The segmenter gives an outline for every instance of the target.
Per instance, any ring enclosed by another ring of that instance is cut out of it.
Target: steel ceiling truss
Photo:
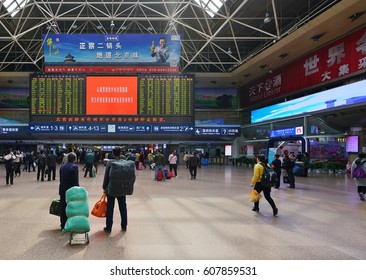
[[[294,25],[309,19],[314,14],[325,9],[330,2],[334,3],[339,1],[317,1],[323,3],[311,8],[307,2],[317,2],[308,0],[220,0],[223,5],[212,17],[206,12],[204,1],[183,0],[173,1],[168,0],[146,1],[122,1],[88,0],[80,1],[37,0],[28,2],[13,18],[6,10],[2,1],[0,5],[0,65],[0,71],[41,71],[43,67],[42,34],[55,33],[77,34],[82,33],[122,34],[127,33],[153,33],[182,34],[182,47],[180,67],[182,72],[228,72],[245,62],[251,57],[285,36]],[[306,12],[302,14],[289,14],[286,9],[286,1],[291,3],[300,2]],[[265,24],[262,19],[266,10],[273,16],[270,24]],[[112,28],[111,21],[116,25]]]

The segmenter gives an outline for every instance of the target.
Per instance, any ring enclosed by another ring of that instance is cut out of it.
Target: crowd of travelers
[[[62,165],[68,162],[68,154],[72,152],[76,154],[76,163],[81,165],[84,177],[95,177],[98,172],[98,167],[100,163],[106,165],[108,161],[114,158],[113,153],[106,151],[95,150],[86,148],[82,149],[49,150],[41,149],[37,151],[28,150],[24,151],[20,150],[15,150],[10,148],[6,150],[4,158],[6,173],[6,184],[14,185],[14,177],[20,177],[23,172],[35,172],[37,181],[47,181],[56,180],[59,171],[56,165]],[[173,172],[175,177],[178,177],[179,156],[175,150],[165,156],[161,150],[152,151],[148,151],[144,149],[128,149],[126,150],[121,150],[121,157],[135,162],[136,170],[146,169],[154,170],[155,174],[154,179],[156,180],[159,169]],[[201,167],[201,162],[202,154],[196,151],[184,153],[183,160],[189,172],[191,179],[196,179],[197,175],[197,168]],[[166,179],[164,174],[163,180]]]

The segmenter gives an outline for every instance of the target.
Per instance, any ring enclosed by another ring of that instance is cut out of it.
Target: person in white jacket
[[[356,159],[352,162],[351,167],[351,177],[354,178],[355,184],[357,187],[357,191],[359,195],[360,199],[360,200],[365,201],[366,185],[366,178],[358,178],[354,177],[354,172],[358,164],[361,164],[361,168],[365,171],[366,174],[366,154],[361,152]]]
[[[14,173],[14,161],[16,157],[10,149],[8,149],[4,158],[5,162],[6,176],[6,185],[9,185],[9,180],[10,182],[10,184],[13,185]]]

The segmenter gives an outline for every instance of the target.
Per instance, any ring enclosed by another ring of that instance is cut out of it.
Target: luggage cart
[[[69,239],[69,244],[89,244],[89,236],[88,232],[70,232]]]
[[[66,192],[66,203],[67,201],[66,210],[66,214],[68,218],[63,231],[69,233],[69,239],[68,237],[69,244],[89,244],[89,236],[90,226],[88,218],[89,214],[89,208],[87,200],[88,194],[85,188],[79,186],[75,186],[70,188]]]

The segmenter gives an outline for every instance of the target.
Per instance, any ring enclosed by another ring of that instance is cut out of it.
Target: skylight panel
[[[214,17],[215,13],[222,7],[224,2],[226,2],[226,0],[193,0],[198,4],[212,17]]]
[[[13,17],[18,13],[20,9],[24,7],[29,0],[5,0],[3,3],[3,5],[11,15]]]

